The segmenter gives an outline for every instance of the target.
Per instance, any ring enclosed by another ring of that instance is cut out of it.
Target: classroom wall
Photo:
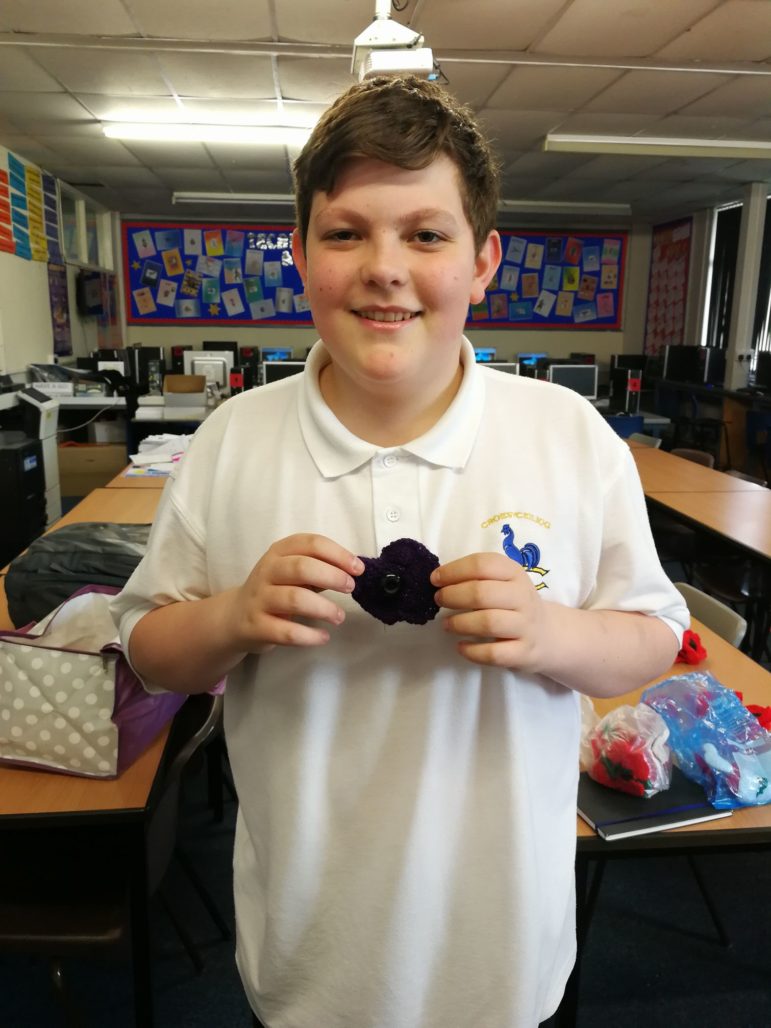
[[[651,226],[637,225],[630,230],[624,299],[624,331],[607,331],[543,329],[469,329],[467,334],[473,345],[496,347],[499,359],[509,359],[519,351],[542,351],[556,357],[567,357],[571,351],[594,352],[600,364],[609,364],[610,354],[622,352],[642,352],[645,318],[651,239]],[[316,329],[290,326],[263,327],[197,326],[180,324],[172,326],[132,325],[127,326],[127,344],[168,347],[175,345],[190,345],[199,349],[204,341],[236,341],[238,345],[267,346],[291,346],[295,356],[301,357],[317,338]]]

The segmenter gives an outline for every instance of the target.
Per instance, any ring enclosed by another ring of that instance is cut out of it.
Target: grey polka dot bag
[[[107,587],[89,586],[82,588],[39,623],[16,631],[0,631],[0,762],[99,778],[115,777],[143,751],[184,702],[185,696],[171,693],[148,694],[132,670],[120,646],[107,602],[119,590]]]

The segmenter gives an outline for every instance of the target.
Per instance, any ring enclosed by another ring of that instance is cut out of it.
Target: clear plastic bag
[[[599,783],[623,792],[647,798],[669,788],[671,783],[672,757],[667,741],[669,733],[666,723],[649,707],[639,704],[637,706],[623,705],[606,714],[588,733],[587,742],[592,751],[590,761],[586,769],[589,776]]]
[[[702,785],[711,804],[718,809],[729,809],[745,805],[761,805],[771,802],[771,735],[743,705],[738,696],[707,672],[691,672],[668,679],[646,690],[641,700],[661,715],[670,730],[670,744],[676,764],[688,778]]]

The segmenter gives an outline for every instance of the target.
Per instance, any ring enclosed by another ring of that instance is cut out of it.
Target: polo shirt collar
[[[356,436],[343,426],[324,401],[319,386],[319,374],[329,358],[322,341],[317,341],[308,356],[304,375],[300,377],[298,408],[300,428],[310,454],[324,478],[334,478],[355,470],[376,455],[390,448],[379,447]],[[464,336],[461,351],[461,360],[464,372],[460,387],[449,408],[432,428],[422,436],[398,448],[437,466],[459,468],[465,466],[475,442],[484,406],[484,379],[475,361],[473,347]]]

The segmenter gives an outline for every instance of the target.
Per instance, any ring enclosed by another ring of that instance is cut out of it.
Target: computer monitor
[[[475,359],[477,363],[489,363],[495,361],[496,355],[496,348],[488,348],[474,347]]]
[[[491,362],[486,362],[486,366],[493,368],[506,373],[517,375],[520,373],[519,363],[513,362],[500,362],[495,361]]]
[[[597,399],[598,365],[572,364],[552,364],[548,369],[547,376],[549,381],[572,389],[588,399]]]
[[[641,354],[625,354],[612,354],[610,358],[610,366],[611,370],[621,369],[630,370],[639,370],[643,373],[646,369],[647,355]]]
[[[234,341],[208,341],[204,340],[201,344],[201,351],[214,352],[225,351],[230,352],[233,356],[233,363],[238,365],[238,343]]]
[[[520,352],[516,354],[516,359],[519,364],[529,367],[535,367],[539,359],[548,358],[548,354],[544,352]]]
[[[292,349],[288,347],[262,347],[262,357],[263,363],[281,361],[292,361]]]
[[[184,373],[190,375],[204,375],[208,383],[214,384],[224,393],[229,393],[230,373],[235,363],[232,353],[228,350],[218,351],[186,350],[183,354],[183,361]]]
[[[569,355],[570,362],[577,364],[585,364],[592,365],[596,363],[596,354],[585,352],[571,352]]]
[[[267,385],[296,374],[302,373],[305,369],[305,362],[301,361],[275,360],[263,364],[263,385]]]
[[[762,390],[766,389],[771,390],[771,351],[757,351],[755,359],[755,364],[754,381],[755,387]]]

